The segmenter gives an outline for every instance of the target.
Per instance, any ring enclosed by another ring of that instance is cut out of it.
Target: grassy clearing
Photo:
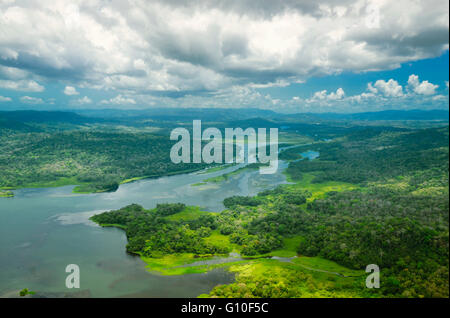
[[[228,285],[217,286],[209,295],[205,294],[200,295],[199,297],[208,297],[212,296],[219,297],[278,297],[301,298],[337,298],[344,297],[348,298],[367,297],[376,297],[376,293],[370,293],[364,285],[364,277],[344,277],[329,273],[311,271],[294,262],[281,262],[277,260],[269,259],[258,259],[246,263],[234,264],[228,267],[229,271],[236,273],[236,282]],[[314,260],[317,266],[325,266],[330,269],[330,264],[324,260],[325,264],[319,263],[323,260]]]
[[[295,181],[295,184],[287,186],[294,189],[299,188],[310,191],[312,195],[307,200],[309,202],[319,198],[324,198],[327,192],[336,191],[338,192],[343,191],[349,191],[354,190],[360,188],[357,185],[349,183],[332,181],[321,183],[311,183],[315,177],[313,173],[303,173],[301,181]],[[294,182],[288,174],[286,179],[291,182]]]
[[[298,246],[302,240],[305,239],[301,236],[296,236],[290,237],[283,238],[283,247],[279,249],[263,254],[259,254],[250,256],[244,255],[245,259],[258,259],[269,258],[273,256],[287,258],[297,256],[297,250]],[[236,244],[236,252],[240,252],[242,247]]]
[[[180,254],[176,254],[166,255],[160,258],[152,258],[141,256],[141,259],[147,264],[146,269],[150,272],[168,276],[191,274],[205,273],[217,268],[228,268],[232,266],[240,265],[249,262],[247,261],[240,261],[217,264],[189,266],[184,266],[197,262],[210,260],[214,257],[212,255],[202,256],[198,256],[188,253],[184,253]]]
[[[218,230],[214,230],[210,236],[203,239],[204,241],[213,245],[229,248],[232,252],[239,253],[242,247],[236,244],[231,243],[229,237],[220,233]]]
[[[318,257],[314,257],[300,256],[300,257],[293,259],[293,263],[297,264],[303,267],[312,271],[316,270],[325,271],[332,273],[338,273],[344,275],[342,276],[355,277],[365,275],[365,271],[361,270],[353,270],[346,267],[340,265],[332,261],[328,260]]]
[[[203,260],[211,259],[211,257],[197,257],[193,254],[187,253],[181,254],[174,254],[166,255],[162,257],[158,258],[152,258],[141,256],[141,259],[147,264],[146,268],[151,272],[155,272],[164,275],[180,275],[194,273],[202,273],[207,271],[206,266],[181,267],[181,266]]]
[[[205,215],[212,214],[212,212],[201,211],[199,207],[195,206],[187,206],[184,210],[178,213],[163,217],[165,218],[165,219],[173,221],[188,221],[196,219],[202,215]]]
[[[304,239],[302,236],[293,236],[295,237],[288,238],[284,238],[283,241],[283,248],[274,251],[270,253],[272,255],[270,256],[287,257],[292,257],[297,255],[297,249],[299,245]]]

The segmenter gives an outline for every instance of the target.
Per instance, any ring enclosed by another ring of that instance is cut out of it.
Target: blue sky
[[[392,78],[397,80],[400,83],[406,84],[411,74],[417,74],[420,78],[439,85],[437,92],[444,94],[448,91],[446,87],[446,82],[449,81],[449,56],[448,51],[436,58],[425,59],[414,62],[408,62],[393,70],[379,71],[359,73],[344,73],[337,75],[310,78],[307,82],[300,84],[293,84],[287,87],[272,87],[263,90],[275,98],[279,98],[283,99],[296,96],[300,96],[306,98],[310,97],[311,93],[317,91],[325,89],[329,91],[335,91],[340,87],[344,88],[347,93],[355,95],[365,90],[368,82],[375,82],[379,79],[388,80]]]
[[[448,109],[449,56],[448,51],[448,2],[439,0],[423,1],[402,0],[393,2],[364,0],[324,1],[261,1],[259,8],[247,0],[201,1],[180,5],[180,1],[62,1],[58,2],[17,0],[0,3],[0,28],[4,31],[0,37],[0,110],[25,109],[73,109],[106,108],[139,109],[155,107],[257,107],[283,112],[353,112],[392,109]]]

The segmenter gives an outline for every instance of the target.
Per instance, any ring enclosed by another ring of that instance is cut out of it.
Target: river
[[[72,186],[53,188],[23,189],[14,191],[14,198],[0,198],[0,296],[17,296],[18,290],[26,288],[44,295],[60,296],[70,291],[65,286],[66,273],[65,269],[68,264],[76,264],[80,266],[81,288],[84,296],[99,297],[195,297],[202,293],[207,293],[217,284],[229,283],[233,281],[233,275],[221,269],[214,270],[205,274],[193,274],[178,276],[165,276],[149,273],[140,258],[125,253],[126,239],[124,231],[114,228],[102,228],[89,221],[89,217],[96,213],[119,208],[134,202],[148,208],[154,208],[158,202],[180,202],[190,205],[201,206],[204,210],[218,212],[223,209],[222,200],[233,195],[254,195],[258,192],[286,182],[282,172],[287,164],[280,161],[278,172],[271,175],[261,175],[258,170],[246,170],[218,184],[213,183],[197,186],[191,186],[205,179],[238,169],[241,165],[210,173],[193,173],[143,180],[121,185],[117,191],[112,193],[86,194],[72,194]]]
[[[170,203],[181,202],[186,204],[199,206],[206,211],[219,212],[224,208],[222,202],[224,198],[236,195],[254,195],[263,190],[272,188],[287,182],[283,172],[287,166],[287,162],[279,161],[278,171],[273,174],[260,174],[258,170],[244,170],[240,173],[230,176],[226,181],[193,186],[206,179],[233,171],[246,165],[241,164],[210,173],[198,172],[143,180],[121,185],[117,191],[112,193],[84,194],[72,194],[73,186],[54,188],[22,189],[14,191],[14,198],[0,198],[0,297],[17,296],[19,290],[25,288],[51,297],[66,296],[73,296],[64,284],[67,276],[65,269],[68,264],[77,264],[80,269],[80,289],[82,297],[195,297],[203,293],[208,293],[215,285],[230,283],[234,280],[234,275],[222,269],[216,269],[207,273],[176,276],[164,276],[148,272],[143,261],[138,257],[127,254],[125,248],[127,243],[125,232],[116,228],[103,228],[88,220],[92,215],[136,203],[148,208],[153,208],[158,203]],[[302,154],[304,158],[313,159],[320,155],[316,152],[309,151]]]

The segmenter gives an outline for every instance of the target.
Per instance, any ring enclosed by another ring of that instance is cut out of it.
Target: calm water
[[[197,205],[208,211],[222,211],[222,199],[234,195],[253,195],[262,190],[274,187],[286,181],[282,172],[287,164],[280,161],[278,172],[272,175],[260,175],[258,171],[245,171],[219,184],[210,184],[199,186],[191,186],[207,178],[212,177],[237,169],[239,165],[222,171],[205,174],[195,173],[145,180],[123,185],[115,193],[80,195],[71,193],[72,186],[56,188],[16,190],[14,198],[0,198],[0,296],[16,296],[18,290],[25,288],[43,293],[62,293],[72,291],[65,288],[65,266],[73,263],[79,265],[81,276],[81,290],[93,297],[195,297],[202,293],[207,293],[217,284],[230,283],[233,279],[232,274],[218,269],[205,274],[194,274],[178,276],[162,276],[149,273],[145,269],[145,264],[137,257],[131,256],[125,253],[126,239],[124,231],[113,228],[102,228],[87,220],[93,214],[122,207],[132,203],[137,203],[152,209],[157,203],[168,202],[182,202],[188,205]]]

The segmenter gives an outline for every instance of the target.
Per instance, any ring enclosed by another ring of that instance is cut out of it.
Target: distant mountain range
[[[0,111],[0,119],[10,120],[15,121],[35,123],[52,122],[59,122],[74,123],[74,124],[81,123],[91,120],[86,117],[78,114],[74,112],[66,111],[44,111],[22,110],[16,111]]]
[[[171,121],[191,121],[197,119],[208,121],[221,121],[251,118],[259,117],[264,118],[272,118],[278,115],[275,111],[259,109],[254,108],[240,109],[210,108],[151,108],[153,109],[139,110],[121,110],[113,109],[91,110],[75,110],[74,112],[84,116],[114,119],[121,119],[125,118],[137,120],[148,118],[156,120]]]
[[[385,110],[387,111],[372,112],[368,112],[348,114],[333,113],[315,114],[311,114],[319,117],[325,119],[332,119],[355,120],[369,120],[367,121],[376,120],[438,120],[449,121],[449,110]]]
[[[449,117],[449,110],[390,110],[375,112],[349,113],[304,113],[284,114],[269,110],[250,108],[229,109],[221,108],[155,108],[144,110],[117,110],[113,109],[93,110],[78,110],[74,111],[81,115],[92,117],[109,118],[125,118],[134,119],[151,118],[156,120],[175,121],[188,121],[198,119],[209,121],[246,120],[244,119],[259,118],[273,119],[282,118],[293,118],[339,120],[439,120],[448,121]]]
[[[367,121],[408,120],[422,120],[449,121],[449,110],[389,110],[377,112],[368,112],[348,114],[336,113],[310,113],[282,114],[269,110],[255,109],[191,108],[187,109],[161,108],[144,110],[113,110],[109,109],[95,110],[55,111],[34,111],[30,110],[10,111],[0,111],[0,128],[12,128],[25,131],[32,131],[37,129],[26,124],[47,123],[64,123],[78,125],[93,123],[111,123],[147,125],[152,122],[173,122],[189,122],[195,119],[211,122],[234,122],[242,125],[256,122],[266,122],[272,125],[278,121],[283,122],[294,119],[309,123],[313,121]]]

